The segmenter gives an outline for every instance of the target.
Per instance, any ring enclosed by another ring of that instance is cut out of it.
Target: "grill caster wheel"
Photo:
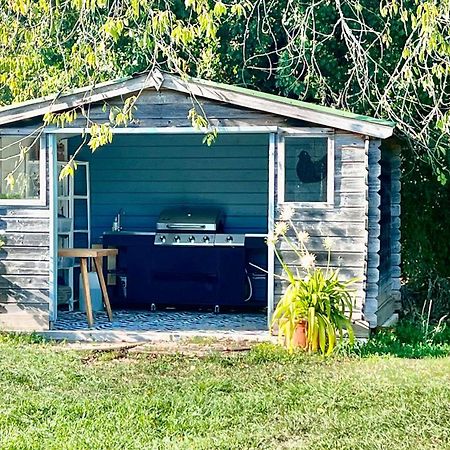
[[[155,303],[152,303],[150,309],[152,312],[156,311],[156,307]]]
[[[219,305],[215,305],[214,310],[214,314],[218,314],[220,313],[220,309]]]

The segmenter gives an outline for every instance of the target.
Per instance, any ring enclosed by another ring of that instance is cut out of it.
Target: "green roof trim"
[[[397,124],[394,122],[389,120],[376,118],[369,116],[357,114],[347,111],[294,99],[264,92],[227,84],[215,82],[207,80],[194,78],[188,78],[188,81],[226,90],[240,94],[243,94],[270,101],[282,103],[288,105],[326,114],[337,116],[350,119],[358,120],[390,127],[394,128]]]

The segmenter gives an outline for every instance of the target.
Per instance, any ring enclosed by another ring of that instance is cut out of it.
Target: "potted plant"
[[[272,318],[272,330],[278,326],[278,336],[291,352],[296,347],[301,347],[311,352],[319,352],[326,355],[331,354],[336,345],[336,334],[342,340],[345,330],[348,335],[350,343],[354,343],[354,336],[351,320],[353,303],[350,287],[356,280],[339,281],[339,271],[330,267],[332,241],[328,238],[324,240],[324,247],[328,254],[326,267],[322,268],[316,266],[315,255],[310,252],[306,245],[309,238],[307,233],[297,229],[291,219],[292,215],[292,210],[284,210],[282,214],[282,220],[276,224],[274,236],[271,238],[274,245],[275,253],[283,269],[282,279],[286,280],[289,284],[285,292],[277,305]],[[284,242],[294,253],[298,259],[300,268],[293,269],[286,264],[277,246],[280,242]]]

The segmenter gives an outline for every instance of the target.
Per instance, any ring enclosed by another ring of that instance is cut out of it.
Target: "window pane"
[[[285,139],[285,202],[327,202],[327,168],[328,138],[301,138],[289,137]]]
[[[78,164],[76,170],[74,174],[74,195],[87,195],[87,170],[86,165],[80,164]]]
[[[39,139],[31,138],[23,138],[19,136],[8,136],[0,138],[0,174],[1,178],[0,191],[0,199],[39,199],[40,190]]]

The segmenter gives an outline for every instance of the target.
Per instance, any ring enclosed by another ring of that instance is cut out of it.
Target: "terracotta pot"
[[[293,345],[297,347],[299,347],[305,349],[307,348],[307,321],[303,321],[299,323],[298,323],[294,332],[293,341]]]

